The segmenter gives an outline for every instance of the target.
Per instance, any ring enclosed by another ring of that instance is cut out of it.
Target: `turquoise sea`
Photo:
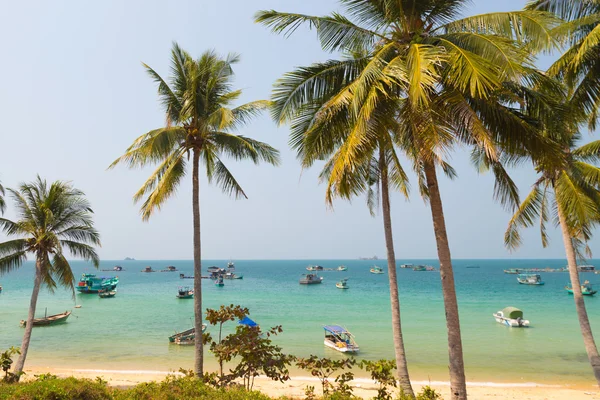
[[[542,273],[545,286],[526,286],[518,284],[515,276],[502,273],[505,268],[559,268],[565,266],[565,260],[455,260],[454,264],[468,381],[567,383],[594,383],[582,342],[572,297],[563,289],[568,280],[568,273]],[[77,294],[74,301],[70,293],[62,289],[52,295],[44,289],[39,298],[37,316],[72,310],[73,314],[65,324],[34,329],[27,366],[120,370],[176,370],[193,366],[193,348],[168,344],[167,337],[176,331],[192,327],[193,301],[175,298],[178,286],[192,285],[192,280],[180,280],[179,273],[193,275],[193,261],[166,260],[148,261],[102,261],[100,269],[110,269],[119,264],[126,270],[117,273],[98,271],[101,276],[119,275],[118,295],[111,299],[100,299],[97,295]],[[358,358],[375,359],[394,359],[390,321],[388,276],[369,274],[369,268],[376,264],[387,270],[385,261],[341,260],[316,260],[235,260],[237,273],[245,275],[243,280],[225,281],[225,287],[217,287],[209,280],[203,280],[204,307],[215,308],[222,304],[240,304],[250,309],[251,317],[263,327],[281,325],[285,331],[275,339],[286,352],[300,356],[316,355],[334,357],[345,356],[323,346],[322,325],[340,323],[353,332],[361,348]],[[447,346],[440,278],[438,272],[419,272],[398,268],[402,320],[411,377],[418,380],[447,380]],[[33,283],[33,262],[28,262],[19,270],[0,277],[4,290],[0,295],[0,349],[20,345],[23,331],[18,322],[26,317]],[[495,322],[491,313],[510,305],[521,308],[533,326],[527,329],[510,329]],[[299,285],[298,280],[308,264],[318,264],[328,268],[347,265],[347,272],[327,271],[320,273],[325,279],[321,285]],[[600,297],[585,298],[592,326],[600,331]],[[94,269],[84,262],[74,261],[72,266],[77,277]],[[173,264],[179,272],[141,273],[147,265],[159,270]],[[403,263],[439,265],[435,260],[398,260],[398,266]],[[212,264],[225,268],[227,260],[204,260],[203,271]],[[600,287],[600,275],[585,273],[581,277]],[[340,278],[348,278],[349,290],[339,290],[334,285]],[[475,265],[481,268],[466,268]]]

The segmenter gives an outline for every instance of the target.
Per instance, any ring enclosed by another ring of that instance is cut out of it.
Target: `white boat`
[[[323,327],[325,332],[325,336],[324,343],[326,346],[338,351],[345,353],[357,353],[359,350],[359,345],[355,342],[354,337],[348,330],[341,326],[337,325],[328,325]]]
[[[347,289],[350,287],[347,284],[347,280],[349,279],[345,278],[347,279],[343,279],[335,284],[338,289]]]
[[[347,266],[342,265],[338,266],[336,270],[339,271],[345,271],[349,268],[345,267]]]
[[[409,268],[411,269],[415,266],[412,264],[402,264],[401,263],[400,268]]]
[[[541,280],[541,275],[537,274],[518,274],[517,279],[520,284],[531,285],[544,285],[545,283]]]
[[[507,307],[502,310],[492,314],[496,321],[501,324],[505,325],[509,327],[529,327],[530,323],[529,320],[523,319],[523,313],[521,310],[514,307]]]
[[[378,266],[374,266],[370,268],[370,272],[374,274],[384,274],[384,272],[382,268]]]

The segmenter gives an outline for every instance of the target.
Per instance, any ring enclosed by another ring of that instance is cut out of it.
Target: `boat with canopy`
[[[178,289],[178,293],[176,296],[177,298],[182,299],[190,299],[194,297],[194,290],[188,287],[179,287]]]
[[[322,283],[323,278],[318,276],[315,272],[314,274],[308,274],[302,275],[302,277],[299,281],[300,284],[304,284],[308,285],[313,284],[318,284]]]
[[[324,342],[325,346],[329,347],[337,351],[345,353],[357,353],[359,350],[359,345],[355,342],[354,337],[347,329],[341,326],[337,325],[327,325],[323,327],[325,332],[325,337]]]
[[[370,268],[370,272],[374,274],[384,274],[384,272],[382,268],[378,266],[374,266]]]
[[[545,283],[541,280],[541,275],[537,274],[518,274],[517,279],[520,284],[531,285],[544,285]]]
[[[501,324],[505,325],[509,327],[528,327],[530,323],[528,320],[523,319],[523,311],[517,308],[513,307],[507,307],[493,314],[496,321]]]
[[[336,287],[339,289],[349,289],[349,287],[347,283],[348,278],[346,278],[336,283]]]
[[[97,293],[101,290],[110,291],[115,290],[119,282],[119,277],[98,277],[94,274],[88,274],[84,273],[81,278],[76,288],[78,292],[83,293]]]
[[[597,293],[597,291],[593,289],[592,284],[588,281],[587,280],[582,284],[581,285],[581,289],[582,295],[585,295],[592,296]],[[573,289],[571,285],[570,284],[566,286],[565,285],[565,289],[569,294],[573,294]]]

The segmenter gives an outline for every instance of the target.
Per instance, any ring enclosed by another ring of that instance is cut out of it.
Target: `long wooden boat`
[[[581,289],[582,295],[592,296],[597,293],[597,291],[593,289],[592,285],[588,282],[590,281],[586,281],[582,284],[581,285]],[[567,285],[566,287],[565,285],[565,289],[569,294],[573,294],[573,289],[571,285]]]
[[[117,292],[115,291],[117,290],[100,290],[98,293],[99,297],[102,298],[111,298],[115,296]]]
[[[35,318],[33,321],[33,326],[42,326],[55,324],[65,322],[71,314],[71,311],[66,311],[63,313],[47,316],[43,318]],[[26,320],[21,320],[20,323],[22,326],[26,326]]]
[[[173,335],[168,338],[170,343],[183,344],[190,344],[186,342],[192,341],[190,342],[193,343],[195,339],[195,328],[192,328],[185,331],[177,332]],[[202,332],[206,331],[207,326],[206,324],[202,324]]]

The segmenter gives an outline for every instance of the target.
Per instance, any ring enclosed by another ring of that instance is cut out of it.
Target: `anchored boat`
[[[374,274],[384,274],[384,272],[382,268],[378,266],[374,266],[370,268],[370,272]]]
[[[337,325],[328,325],[323,327],[325,332],[324,344],[328,347],[344,353],[355,353],[359,351],[359,345],[355,342],[354,337],[348,330],[341,326]]]
[[[541,279],[541,276],[538,274],[518,274],[517,279],[520,284],[531,285],[544,285],[544,283]]]
[[[347,271],[348,268],[346,266],[342,265],[338,266],[336,270],[339,271]]]
[[[160,271],[163,272],[174,272],[178,271],[176,267],[174,266],[167,266],[166,269]]]
[[[194,290],[189,288],[190,287],[179,287],[178,289],[178,293],[176,297],[182,299],[190,299],[194,297]]]
[[[41,318],[37,318],[33,319],[33,326],[40,326],[51,325],[63,322],[65,322],[71,314],[70,310],[63,313],[47,316],[47,308],[45,317]],[[26,320],[21,320],[20,325],[24,327],[26,326]]]
[[[146,273],[156,272],[157,271],[153,270],[151,266],[147,266],[142,270],[140,271]]]
[[[513,307],[507,307],[502,310],[492,314],[496,321],[501,324],[505,325],[509,327],[528,327],[530,323],[528,320],[523,320],[523,313],[520,309]]]
[[[314,266],[310,266],[306,267],[306,270],[311,271],[322,271],[325,269],[322,266],[318,265]]]
[[[582,295],[586,295],[591,296],[597,293],[597,291],[592,288],[592,286],[589,281],[586,280],[581,286],[581,289]],[[566,285],[568,286],[565,286],[566,291],[570,294],[573,294],[573,290],[571,285]]]
[[[347,279],[343,279],[335,284],[338,289],[349,289],[349,286],[347,284],[347,280],[349,279],[345,278]]]
[[[185,331],[177,332],[173,335],[168,338],[169,342],[178,344],[182,345],[187,344],[194,344],[195,336],[195,328],[192,328]],[[206,330],[207,326],[206,324],[202,324],[202,333]]]
[[[221,275],[217,277],[214,282],[217,287],[224,287],[223,276]]]
[[[102,289],[98,291],[98,294],[100,298],[111,298],[115,296],[117,292],[115,291],[117,290],[104,290]]]
[[[315,274],[308,274],[302,275],[302,277],[299,281],[300,284],[308,284],[306,285],[314,284],[318,284],[322,283],[323,278],[318,276],[315,272]]]
[[[84,273],[78,284],[77,289],[80,293],[97,293],[101,290],[115,290],[119,281],[119,277],[98,277],[94,274],[88,274]]]

